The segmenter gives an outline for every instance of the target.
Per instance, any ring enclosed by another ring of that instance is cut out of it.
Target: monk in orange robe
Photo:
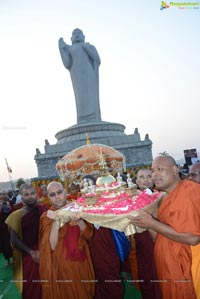
[[[158,215],[158,219],[153,218],[152,216],[144,211],[140,212],[137,217],[130,216],[131,222],[135,225],[153,230],[157,233],[155,244],[155,252],[154,252],[158,278],[159,280],[163,299],[200,299],[200,293],[199,285],[200,279],[200,204],[200,185],[188,180],[181,181],[179,175],[177,166],[175,160],[169,156],[159,156],[152,162],[152,178],[157,189],[161,191],[165,191],[168,194],[164,198],[159,208]]]
[[[87,240],[92,237],[93,231],[93,226],[81,219],[69,221],[71,223],[65,223],[59,230],[56,226],[55,210],[60,208],[66,205],[66,193],[61,183],[56,182],[51,182],[48,186],[48,195],[52,203],[52,208],[42,215],[40,223],[40,274],[42,285],[42,299],[53,299],[57,298],[62,299],[92,299],[94,294],[94,286],[95,286],[93,265],[90,256]]]

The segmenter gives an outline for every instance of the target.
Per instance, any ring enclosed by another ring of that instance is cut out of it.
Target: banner
[[[11,173],[12,173],[12,169],[11,168],[8,164],[7,159],[5,158],[7,169],[8,172]]]

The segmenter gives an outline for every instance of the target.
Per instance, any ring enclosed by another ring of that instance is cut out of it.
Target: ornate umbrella
[[[108,171],[113,172],[111,171],[120,172],[125,166],[125,158],[122,153],[109,146],[100,144],[87,144],[77,148],[66,154],[56,165],[56,169],[62,180],[66,177],[71,179],[88,174],[96,175],[100,173],[102,159],[107,163]]]

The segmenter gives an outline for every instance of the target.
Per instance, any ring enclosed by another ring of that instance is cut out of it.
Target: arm
[[[47,212],[47,217],[53,220],[51,228],[49,240],[50,244],[52,250],[55,250],[56,247],[58,242],[59,230],[57,227],[56,222],[56,215],[55,211],[49,210]]]
[[[50,245],[52,250],[55,250],[58,242],[58,239],[59,231],[56,226],[56,222],[55,219],[52,223],[52,227],[51,228],[49,242],[50,240]]]
[[[79,225],[80,231],[81,231],[85,230],[87,226],[84,220],[83,219],[79,219],[77,222],[78,227]]]
[[[63,38],[60,38],[59,41],[59,49],[61,57],[63,64],[66,67],[64,68],[70,69],[71,67],[72,62],[71,59],[69,51],[69,45],[68,45],[64,42]]]
[[[138,216],[134,217],[135,216],[131,216],[127,217],[131,220],[131,223],[140,227],[147,228],[161,234],[162,235],[174,241],[187,244],[190,245],[197,245],[200,241],[200,236],[194,235],[190,233],[184,233],[175,231],[173,228],[166,224],[162,222],[161,222],[154,218],[148,213],[144,211],[140,211]]]
[[[157,234],[157,232],[151,229],[148,229],[148,231],[153,242],[155,242]]]
[[[11,228],[11,242],[13,246],[22,252],[24,252],[31,256],[32,258],[35,262],[39,262],[39,251],[33,250],[26,245],[19,237],[17,233],[13,230]]]
[[[93,226],[90,222],[89,224],[88,222],[83,220],[85,224],[84,225],[85,227],[82,231],[81,229],[81,234],[84,239],[87,240],[88,240],[92,237],[93,233]]]

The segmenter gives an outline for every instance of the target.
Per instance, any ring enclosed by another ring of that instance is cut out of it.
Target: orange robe
[[[71,194],[68,194],[66,199],[69,201],[73,201],[78,199],[76,198],[79,198],[81,195],[81,193],[79,192],[75,194],[69,193]]]
[[[139,280],[138,275],[138,265],[136,255],[136,246],[135,242],[134,235],[131,235],[130,237],[131,247],[130,254],[129,252],[128,258],[130,265],[132,276],[134,280],[134,284],[138,290],[140,290],[140,286],[138,280]]]
[[[50,208],[51,206],[51,202],[48,196],[43,196],[41,197],[36,201],[40,204],[41,203],[45,205]]]
[[[162,291],[163,299],[194,299],[199,298],[198,289],[195,290],[195,286],[199,285],[200,277],[200,268],[195,267],[195,265],[199,265],[200,261],[200,245],[192,246],[183,243],[177,242],[158,234],[156,239],[155,248],[155,257],[157,272],[160,281],[160,286]],[[159,209],[158,216],[159,220],[169,225],[178,232],[191,233],[195,235],[200,235],[200,185],[188,180],[183,180],[177,185],[175,189],[166,196]],[[191,248],[195,249],[199,248],[198,255],[193,255],[193,252],[198,250],[191,250]]]
[[[49,239],[52,223],[51,219],[47,218],[46,213],[44,213],[41,218],[40,227],[40,272],[42,284],[42,299],[53,299],[57,298],[62,299],[92,299],[94,294],[95,280],[94,282],[95,277],[92,262],[90,256],[87,240],[92,236],[93,230],[92,225],[88,224],[86,229],[84,231],[80,231],[79,225],[72,225],[67,223],[62,226],[59,231],[59,238],[55,251],[51,250]],[[76,254],[78,251],[78,257]]]

